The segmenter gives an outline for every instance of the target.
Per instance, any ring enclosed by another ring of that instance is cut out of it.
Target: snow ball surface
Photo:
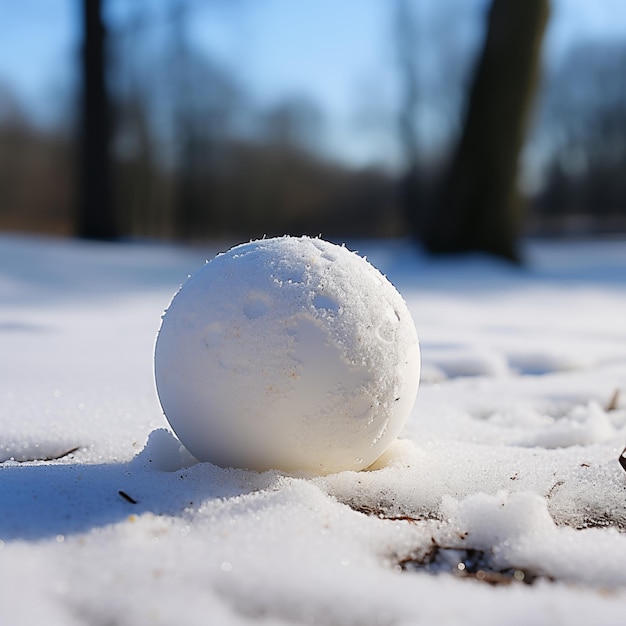
[[[365,259],[344,247],[316,238],[287,236],[244,243],[220,254],[193,274],[176,294],[162,320],[155,348],[155,376],[159,398],[166,417],[181,441],[196,458],[223,466],[320,474],[367,468],[385,452],[401,431],[415,402],[420,376],[420,350],[415,326],[405,302],[394,286]]]

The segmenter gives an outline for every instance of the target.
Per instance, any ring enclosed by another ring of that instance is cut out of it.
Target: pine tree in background
[[[102,16],[102,0],[82,0],[83,34],[82,65],[82,86],[80,108],[80,120],[79,185],[77,226],[77,236],[90,239],[111,240],[119,236],[118,226],[114,208],[112,188],[112,171],[110,151],[111,130],[110,101],[106,80],[106,31]]]
[[[487,34],[471,87],[462,134],[445,181],[440,202],[426,221],[422,239],[426,249],[433,254],[459,253],[473,251],[486,252],[515,262],[519,261],[516,243],[520,227],[520,201],[516,186],[519,159],[537,81],[542,40],[549,13],[549,0],[492,0],[488,18]]]

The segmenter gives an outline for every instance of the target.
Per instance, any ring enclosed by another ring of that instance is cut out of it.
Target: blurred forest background
[[[370,0],[338,2],[303,0],[27,0],[0,0],[0,130],[0,229],[115,239],[125,237],[199,241],[210,238],[237,240],[283,234],[320,234],[326,238],[427,236],[434,215],[440,232],[454,219],[445,209],[459,202],[458,160],[475,165],[490,162],[485,146],[492,141],[497,160],[514,162],[515,211],[523,211],[516,234],[571,236],[626,233],[626,10],[607,0],[585,3],[623,27],[564,36],[559,22],[577,11],[575,0]],[[504,24],[503,36],[512,56],[491,71],[493,85],[514,83],[526,105],[519,112],[492,90],[480,104],[478,69],[485,60],[490,29],[497,45],[496,19]],[[66,39],[57,56],[46,59],[46,79],[39,89],[26,94],[15,77],[41,59],[35,54],[43,34],[57,27],[47,17],[54,7],[69,16]],[[355,74],[337,74],[351,56],[356,56],[368,50]],[[521,47],[528,58],[527,79],[519,86],[517,63]],[[518,12],[538,11],[527,26],[533,36],[505,28],[524,28]],[[520,142],[498,147],[497,140],[515,126]],[[300,64],[299,82],[278,79],[290,66]],[[482,189],[500,175],[494,169],[482,171]],[[472,99],[476,100],[475,131],[468,131]],[[263,30],[270,35],[257,37],[257,19],[265,11]]]

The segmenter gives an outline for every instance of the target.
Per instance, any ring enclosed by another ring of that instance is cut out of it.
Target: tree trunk
[[[519,159],[534,94],[540,61],[541,43],[549,12],[549,0],[492,0],[485,42],[471,88],[463,131],[442,192],[440,203],[427,221],[424,237],[424,245],[428,251],[435,254],[480,251],[518,262],[517,240],[520,227],[520,201],[516,185]]]
[[[80,145],[78,212],[77,219],[77,236],[90,239],[111,240],[119,236],[118,226],[113,203],[110,149],[111,128],[109,96],[106,81],[106,32],[102,17],[102,0],[82,0],[83,24],[82,74]]]
[[[419,217],[421,209],[422,200],[420,191],[418,130],[416,126],[416,115],[419,97],[418,72],[418,60],[416,56],[417,32],[416,19],[408,0],[396,0],[394,29],[394,37],[396,48],[396,62],[402,89],[398,114],[398,136],[405,165],[405,171],[399,180],[399,192],[401,204],[410,229],[418,237],[420,229]]]

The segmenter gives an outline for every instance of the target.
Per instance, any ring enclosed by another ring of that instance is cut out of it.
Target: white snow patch
[[[0,578],[0,624],[207,624],[394,624],[623,624],[626,594],[626,475],[617,460],[626,444],[626,247],[622,241],[530,244],[528,269],[518,270],[479,258],[464,262],[427,260],[404,242],[359,242],[354,246],[397,285],[414,318],[423,345],[424,377],[417,403],[400,438],[369,471],[345,471],[321,477],[227,469],[196,461],[171,433],[157,401],[152,370],[152,355],[159,318],[177,287],[216,250],[149,245],[111,245],[0,236]],[[456,566],[475,553],[495,572],[524,571],[538,576],[534,584],[491,585],[455,574]],[[250,320],[263,313],[263,300],[254,300],[246,310]],[[424,566],[435,545],[441,554],[436,569]],[[334,315],[332,302],[319,299],[318,304]],[[304,278],[293,273],[284,279],[296,282]]]

